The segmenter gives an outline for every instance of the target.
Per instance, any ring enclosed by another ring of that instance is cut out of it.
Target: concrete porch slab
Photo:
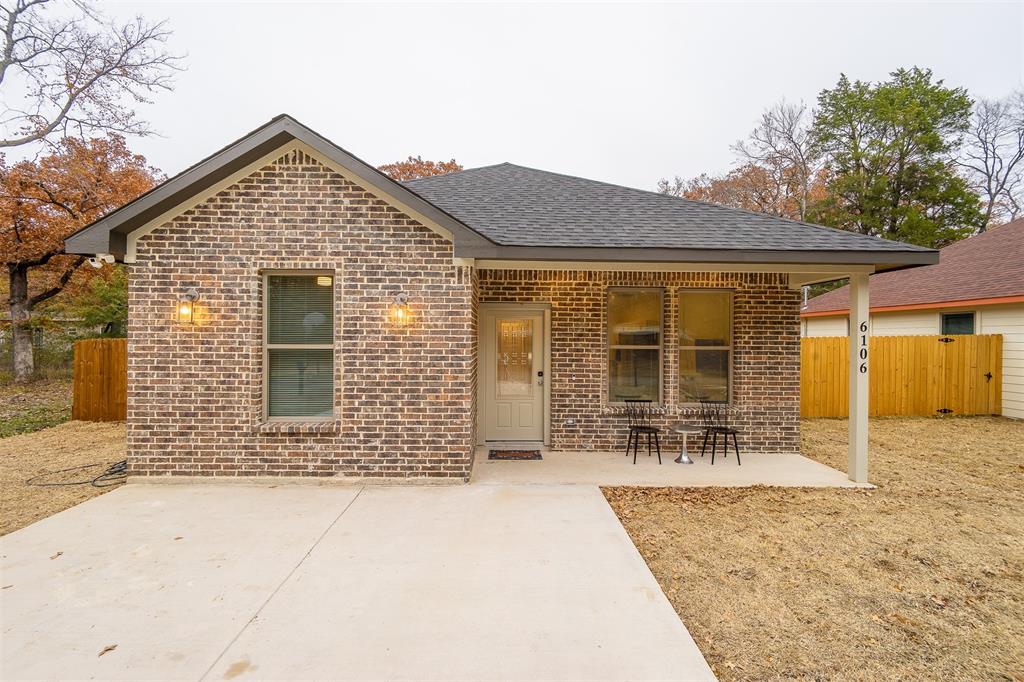
[[[663,449],[661,466],[655,456],[648,457],[645,450],[640,453],[634,466],[632,455],[628,457],[622,452],[590,451],[557,451],[525,445],[514,446],[525,449],[541,449],[543,461],[497,461],[488,459],[488,450],[498,447],[513,447],[506,444],[501,446],[481,446],[476,449],[472,482],[482,484],[581,484],[605,486],[684,487],[703,487],[712,486],[741,487],[758,485],[790,487],[864,487],[850,481],[845,473],[796,454],[741,454],[742,465],[738,466],[732,453],[726,459],[716,455],[715,465],[710,464],[710,453],[701,459],[699,448],[690,454],[694,464],[677,464],[673,461],[679,454],[678,450]]]

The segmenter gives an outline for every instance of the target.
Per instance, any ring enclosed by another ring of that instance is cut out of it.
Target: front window
[[[315,273],[311,274],[267,274],[265,279],[266,320],[265,345],[266,396],[265,411],[268,419],[324,419],[333,416],[334,319],[333,310],[334,277],[330,274]]]
[[[942,315],[942,329],[941,333],[947,335],[974,334],[975,320],[974,312],[966,313],[954,313]]]
[[[679,379],[681,403],[695,403],[703,400],[725,402],[730,399],[730,385],[732,342],[732,293],[728,291],[681,291],[679,295]]]
[[[609,402],[622,402],[628,399],[644,399],[659,403],[661,398],[662,308],[662,289],[611,289],[608,295],[608,390]]]

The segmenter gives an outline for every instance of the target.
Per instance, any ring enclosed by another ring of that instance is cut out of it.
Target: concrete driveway
[[[207,485],[161,486],[128,485],[0,539],[0,678],[21,679],[475,679],[705,680],[715,678],[596,486],[556,486],[356,487]]]

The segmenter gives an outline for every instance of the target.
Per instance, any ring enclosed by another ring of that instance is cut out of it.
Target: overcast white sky
[[[172,175],[280,113],[288,113],[375,166],[413,154],[436,160],[455,158],[467,168],[505,161],[650,189],[660,177],[727,170],[734,160],[728,146],[750,130],[764,108],[782,97],[810,102],[844,72],[854,79],[877,80],[900,66],[928,66],[949,84],[966,86],[974,96],[1002,96],[1024,81],[1024,3],[804,4],[326,4],[195,3],[105,3],[104,10],[116,17],[168,18],[174,34],[172,49],[188,52],[188,71],[180,75],[175,89],[139,111],[165,136],[131,142],[155,166]]]

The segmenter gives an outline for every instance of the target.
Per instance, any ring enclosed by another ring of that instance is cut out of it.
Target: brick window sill
[[[260,423],[256,429],[256,433],[264,435],[293,435],[316,434],[332,434],[340,432],[340,423],[336,420],[327,420],[323,421],[271,421]]]

